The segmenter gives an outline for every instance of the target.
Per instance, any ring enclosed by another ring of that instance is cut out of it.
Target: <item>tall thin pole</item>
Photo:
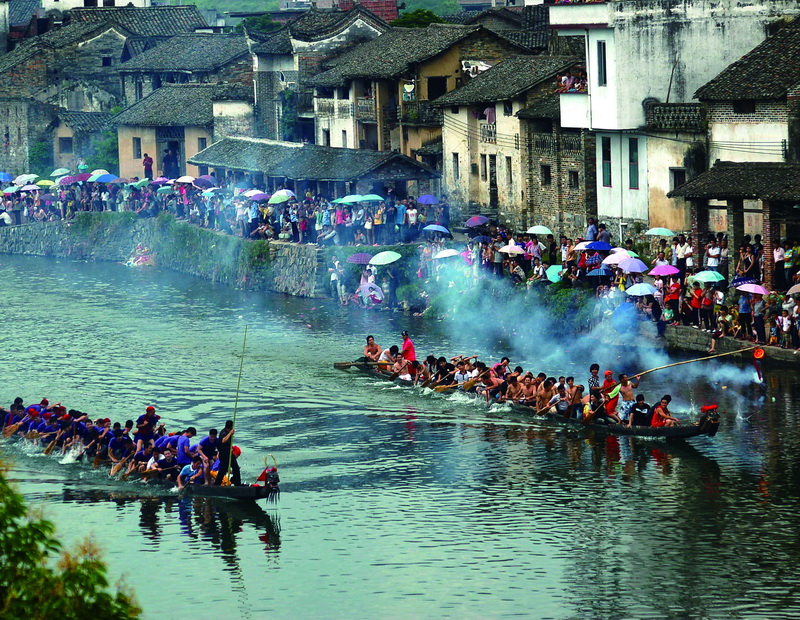
[[[240,366],[237,384],[233,415],[233,430],[235,430],[238,405],[239,393],[243,369],[243,365],[245,353],[248,327],[245,324],[245,330],[244,334],[242,352],[240,362]],[[233,458],[234,458],[232,451],[233,447],[233,439],[232,436],[229,440],[229,455],[226,474],[230,481],[230,472]]]

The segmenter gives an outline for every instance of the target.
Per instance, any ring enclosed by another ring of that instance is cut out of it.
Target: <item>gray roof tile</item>
[[[163,86],[155,90],[149,95],[112,118],[110,124],[116,126],[120,125],[137,126],[199,126],[204,127],[211,126],[213,122],[213,114],[212,99],[216,85],[212,84],[183,84]]]
[[[737,162],[717,161],[712,168],[670,192],[667,197],[681,197],[689,199],[758,199],[780,201],[800,201],[800,164],[761,162]]]
[[[65,111],[58,114],[58,119],[78,133],[83,132],[94,132],[103,130],[107,124],[112,115],[108,113],[100,112],[85,112]]]
[[[166,37],[194,31],[199,28],[207,28],[208,24],[194,5],[177,6],[125,7],[109,7],[75,8],[69,12],[73,23],[98,23],[115,22],[133,34],[138,36],[157,37]]]
[[[209,34],[194,33],[177,35],[142,53],[120,66],[120,71],[166,71],[170,70],[193,71],[213,71],[248,53],[248,46],[243,34]]]

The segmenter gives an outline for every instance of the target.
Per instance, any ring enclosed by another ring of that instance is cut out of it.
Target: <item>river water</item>
[[[2,457],[14,464],[12,476],[31,505],[41,506],[67,543],[89,535],[103,547],[113,580],[124,575],[150,619],[189,616],[197,618],[450,618],[797,617],[800,613],[798,373],[765,370],[766,390],[654,373],[647,383],[648,399],[671,390],[680,410],[716,398],[724,412],[720,434],[677,445],[596,438],[532,424],[500,408],[486,409],[463,397],[420,394],[332,368],[332,362],[356,358],[368,332],[382,345],[397,343],[400,330],[410,329],[419,352],[479,352],[493,359],[504,350],[468,329],[458,336],[444,323],[396,314],[343,309],[323,301],[240,292],[160,270],[4,256],[0,258],[5,363],[0,401],[6,405],[19,394],[28,402],[47,397],[83,411],[125,421],[154,403],[170,429],[220,427],[232,413],[244,326],[249,326],[237,428],[244,479],[256,478],[268,453],[278,459],[282,480],[280,501],[251,508],[213,500],[186,500],[130,482],[110,481],[104,473],[12,446],[3,448]],[[581,358],[556,372],[584,377],[588,360]],[[755,370],[724,365],[735,376],[755,377]]]

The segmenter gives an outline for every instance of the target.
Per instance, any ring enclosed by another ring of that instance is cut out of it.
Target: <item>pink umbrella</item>
[[[75,176],[66,176],[61,178],[58,182],[59,185],[62,186],[70,185],[78,182],[80,180]]]
[[[77,181],[84,182],[88,180],[92,175],[89,173],[81,173],[77,175],[76,174],[75,178]]]
[[[648,275],[655,276],[667,276],[679,273],[679,269],[670,265],[659,265],[650,271]]]
[[[500,248],[499,251],[503,253],[514,254],[524,254],[525,250],[523,247],[509,244]]]
[[[465,222],[465,226],[470,227],[475,227],[483,225],[489,222],[489,218],[481,215],[477,215],[470,218]]]
[[[754,294],[765,295],[769,294],[768,290],[762,286],[752,283],[743,284],[735,288],[743,292]]]
[[[632,258],[627,252],[623,250],[610,254],[603,259],[602,263],[606,265],[617,265],[624,260]]]

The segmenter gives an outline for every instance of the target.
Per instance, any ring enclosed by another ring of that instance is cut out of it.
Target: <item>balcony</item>
[[[377,115],[376,102],[374,98],[358,97],[356,101],[356,117],[359,121],[368,122],[377,122]]]
[[[314,95],[313,91],[306,91],[302,92],[297,92],[295,95],[296,107],[299,114],[310,114],[314,112]]]
[[[479,128],[480,142],[492,144],[497,144],[497,132],[496,123],[487,123],[483,122],[485,123],[480,123]]]
[[[315,114],[321,118],[334,118],[336,110],[336,99],[320,98],[315,98]]]
[[[559,98],[561,122],[562,127],[569,128],[591,128],[590,117],[590,97],[585,93],[566,93],[560,94]]]
[[[352,103],[347,100],[337,100],[336,109],[336,117],[340,119],[352,118],[354,113],[354,107]]]
[[[406,125],[429,126],[441,126],[443,123],[443,110],[440,108],[435,108],[430,105],[430,101],[426,100],[413,100],[402,102],[400,113],[401,122]]]

